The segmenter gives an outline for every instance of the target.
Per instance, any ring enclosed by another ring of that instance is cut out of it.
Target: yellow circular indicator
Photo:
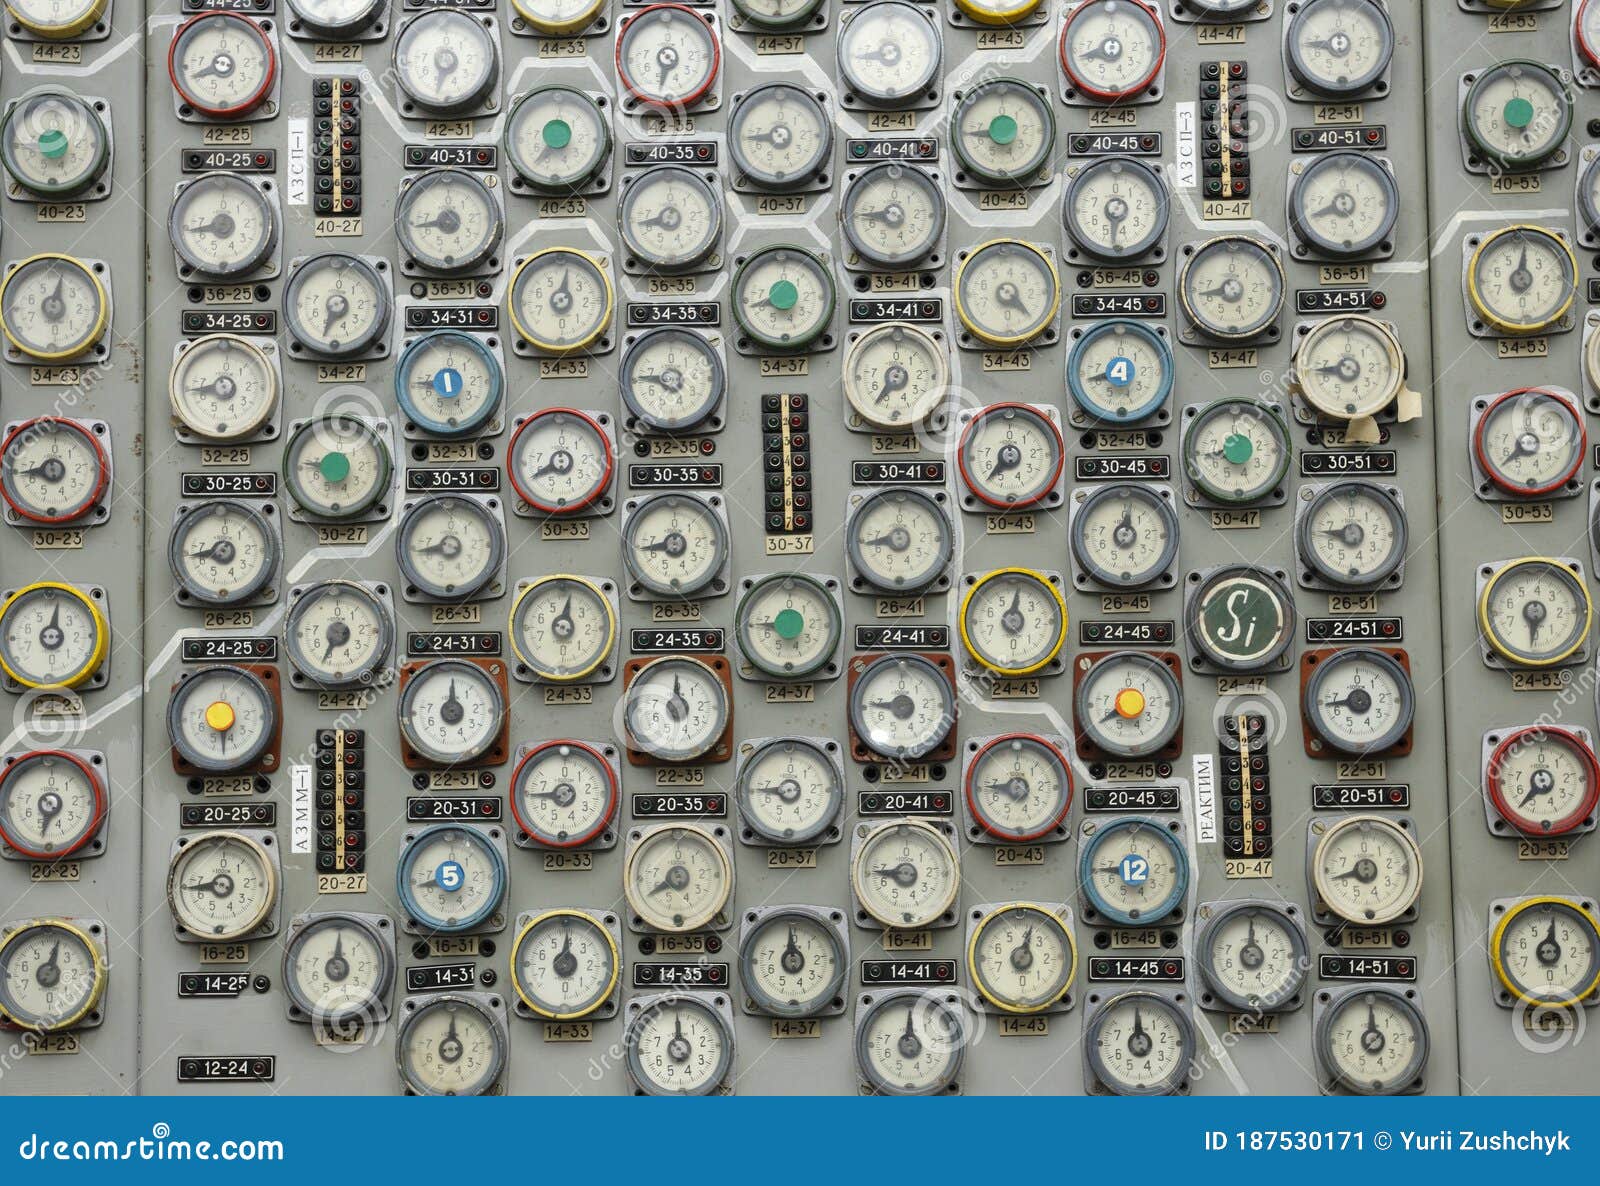
[[[518,932],[510,954],[513,985],[523,1004],[536,1015],[553,1020],[573,1020],[591,1015],[608,1001],[617,985],[622,961],[618,946],[608,929],[595,917],[583,911],[565,908],[548,910],[529,919]]]
[[[992,26],[1009,25],[1028,18],[1038,9],[1041,0],[1024,0],[1020,3],[1014,3],[1009,0],[954,0],[955,7],[964,15],[975,23]]]
[[[1027,901],[1001,905],[983,916],[973,927],[967,949],[967,962],[972,984],[988,1003],[1007,1013],[1028,1014],[1042,1012],[1061,1002],[1071,988],[1077,968],[1077,947],[1070,929],[1058,915],[1045,907]]]
[[[102,18],[109,4],[109,0],[7,0],[5,7],[9,17],[33,35],[50,40],[64,40],[73,38],[83,33]]]
[[[606,0],[511,0],[515,11],[535,32],[556,36],[575,33],[591,24],[604,6]]]
[[[1120,717],[1131,720],[1136,719],[1143,714],[1146,703],[1145,697],[1138,689],[1127,688],[1120,691],[1114,699],[1114,708]]]
[[[1486,236],[1475,248],[1467,266],[1466,283],[1470,313],[1497,334],[1524,335],[1539,333],[1562,321],[1572,309],[1577,293],[1577,260],[1566,239],[1544,227],[1516,223]]]
[[[0,607],[0,667],[9,678],[25,688],[75,688],[91,678],[100,667],[109,648],[109,626],[96,601],[73,586],[59,582],[35,582],[13,593]]]
[[[66,919],[44,918],[21,923],[0,941],[0,1020],[37,1034],[67,1031],[80,1023],[100,1004],[108,979],[108,969],[99,947],[87,932]]]
[[[509,284],[508,311],[517,334],[533,347],[551,354],[567,354],[586,349],[598,341],[611,323],[614,309],[614,290],[603,260],[571,248],[553,247],[535,253],[518,265]]]
[[[235,712],[231,705],[222,701],[216,701],[207,706],[204,712],[204,717],[207,725],[214,730],[221,732],[231,729],[235,722]]]
[[[1592,623],[1593,605],[1584,580],[1563,562],[1548,557],[1526,557],[1505,563],[1488,578],[1479,597],[1479,626],[1486,644],[1503,660],[1518,667],[1545,667],[1563,664],[1585,644]]]
[[[1573,900],[1556,896],[1535,896],[1508,908],[1493,929],[1489,947],[1492,966],[1499,983],[1513,998],[1536,1006],[1557,1007],[1576,1005],[1590,998],[1600,986],[1600,924],[1590,910]]]
[[[509,642],[518,660],[542,681],[564,683],[580,681],[596,672],[610,657],[617,635],[617,616],[606,593],[590,578],[564,574],[553,574],[540,578],[520,591],[509,614]]]
[[[1056,582],[1035,570],[1015,567],[993,570],[970,585],[961,605],[960,630],[968,654],[984,668],[1001,676],[1022,676],[1041,670],[1057,657],[1066,641],[1069,611]]]
[[[105,333],[110,313],[109,296],[94,268],[71,256],[58,253],[41,253],[23,260],[9,270],[0,285],[0,327],[12,348],[29,358],[47,363],[75,359],[92,349]]]

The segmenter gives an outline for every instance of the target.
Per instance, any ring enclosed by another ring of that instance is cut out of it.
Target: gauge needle
[[[805,958],[798,945],[796,928],[792,924],[788,926],[786,946],[780,958],[783,969],[791,975],[799,972],[805,966]]]
[[[1362,1033],[1361,1043],[1365,1051],[1370,1054],[1376,1054],[1382,1050],[1386,1042],[1381,1030],[1377,1026],[1374,1007],[1369,1003],[1367,1014],[1367,1023]]]
[[[552,635],[558,639],[566,639],[571,637],[575,630],[574,620],[571,612],[572,608],[572,598],[570,593],[561,611],[551,621],[550,629]]]
[[[1001,626],[1006,634],[1015,636],[1021,633],[1024,628],[1025,624],[1020,608],[1020,590],[1014,591],[1011,603],[1001,615]]]
[[[890,226],[899,226],[905,219],[903,207],[892,203],[879,211],[858,210],[854,216],[859,219],[867,221],[880,222]]]
[[[1539,767],[1530,774],[1527,792],[1519,804],[1519,807],[1525,807],[1534,799],[1540,795],[1551,793],[1554,788],[1554,778],[1550,771]]]
[[[1003,472],[1017,468],[1021,462],[1021,450],[1017,445],[1008,443],[1000,447],[997,451],[995,460],[992,467],[987,476],[991,480]]]
[[[1006,780],[984,784],[983,790],[1005,795],[1015,801],[1021,802],[1027,798],[1030,792],[1030,786],[1027,780],[1017,776]]]
[[[224,212],[216,215],[208,222],[189,226],[188,231],[193,234],[207,234],[217,237],[226,237],[232,234],[236,224],[231,216]]]
[[[551,307],[559,314],[563,314],[570,308],[572,301],[570,286],[570,278],[571,270],[568,268],[563,270],[561,282],[551,294],[549,301]]]
[[[787,779],[775,786],[751,787],[752,793],[775,795],[787,802],[793,802],[799,798],[802,792],[799,783],[792,779]]]
[[[666,706],[668,715],[674,722],[681,722],[687,717],[689,710],[689,704],[682,694],[680,677],[674,675],[671,695],[667,701]]]
[[[59,795],[52,792],[41,796],[39,803],[39,811],[41,819],[40,829],[41,833],[47,833],[51,825],[59,815],[63,807],[63,802]]]
[[[49,958],[36,969],[35,976],[36,981],[42,988],[52,988],[59,983],[60,976],[58,959],[60,950],[60,942],[58,939],[52,947]]]
[[[50,619],[41,630],[39,637],[40,645],[45,649],[51,651],[57,650],[64,642],[64,633],[61,629],[60,624],[61,607],[59,603],[54,606]]]
[[[440,707],[440,716],[446,725],[455,725],[460,723],[464,716],[464,707],[457,695],[456,682],[453,678],[449,681],[447,698]]]

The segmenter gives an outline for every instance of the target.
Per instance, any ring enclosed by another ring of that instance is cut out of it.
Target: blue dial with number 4
[[[1067,386],[1079,411],[1092,421],[1108,424],[1131,424],[1154,417],[1166,406],[1173,386],[1172,351],[1164,336],[1155,329],[1137,321],[1116,319],[1099,322],[1077,335],[1066,364]]]

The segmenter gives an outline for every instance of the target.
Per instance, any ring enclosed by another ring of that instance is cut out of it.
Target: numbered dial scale
[[[929,493],[913,488],[886,488],[873,491],[851,510],[846,527],[846,546],[852,563],[861,582],[886,593],[913,594],[932,586],[943,576],[953,553],[952,526],[941,504]]]
[[[968,655],[984,670],[1005,678],[1040,672],[1054,661],[1067,640],[1068,616],[1065,601],[1056,583],[1043,573],[1024,568],[1005,568],[986,573],[971,584],[962,600],[959,619],[963,644]]]
[[[1409,830],[1393,820],[1375,815],[1354,815],[1327,822],[1311,857],[1311,875],[1314,892],[1325,912],[1361,926],[1386,925],[1402,919],[1416,904],[1422,891],[1423,871],[1421,850]]]
[[[213,171],[186,184],[176,193],[168,214],[168,234],[180,265],[180,275],[198,274],[224,280],[240,279],[267,268],[278,242],[280,228],[276,209],[262,188],[240,175]]]
[[[1183,438],[1182,456],[1185,473],[1201,498],[1227,506],[1250,505],[1276,496],[1280,492],[1292,458],[1292,447],[1283,417],[1267,405],[1251,400],[1224,398],[1200,408],[1190,421]]]
[[[168,871],[166,891],[171,913],[180,933],[195,941],[222,942],[241,940],[270,925],[278,894],[278,868],[263,839],[238,831],[214,831],[187,838],[174,852]]]
[[[760,675],[781,680],[801,679],[825,670],[836,675],[837,668],[831,661],[843,636],[842,614],[828,583],[802,573],[776,573],[761,578],[748,586],[735,611],[735,631],[741,655]]]
[[[215,665],[197,670],[173,689],[167,708],[167,724],[175,758],[180,765],[211,774],[224,774],[268,764],[279,728],[279,706],[261,677],[249,669],[228,665]]]
[[[605,755],[589,743],[572,740],[553,740],[536,745],[519,760],[511,781],[510,807],[521,832],[536,845],[557,849],[578,848],[602,838],[615,817],[619,801],[618,779]]]
[[[1375,483],[1352,479],[1309,491],[1309,499],[1297,525],[1298,551],[1313,580],[1337,589],[1371,589],[1391,580],[1404,562],[1408,538],[1407,519],[1395,491]]]
[[[1088,903],[1105,921],[1122,925],[1150,925],[1169,918],[1182,909],[1188,891],[1189,863],[1182,839],[1161,820],[1142,817],[1125,817],[1106,821],[1085,836],[1079,863],[1079,880]]]
[[[5,6],[6,15],[33,35],[46,40],[64,40],[78,37],[102,20],[109,6],[109,0],[8,0]]]
[[[506,544],[503,526],[489,506],[477,500],[450,495],[433,495],[416,500],[402,515],[395,533],[397,562],[412,595],[432,601],[461,601],[499,589],[494,583],[504,559]]]
[[[540,577],[518,593],[510,614],[508,640],[517,659],[536,679],[556,683],[576,682],[595,675],[611,656],[617,640],[617,615],[605,590],[589,578],[562,574]]]
[[[747,24],[761,30],[784,31],[797,28],[812,21],[826,0],[734,0],[733,6],[738,18]]]
[[[967,946],[967,965],[971,983],[986,1003],[1007,1014],[1036,1014],[1061,1004],[1072,986],[1077,966],[1077,947],[1070,928],[1056,912],[1030,903],[1015,903],[993,908],[973,922]]]
[[[1231,672],[1261,671],[1279,663],[1293,642],[1295,616],[1292,596],[1275,574],[1246,566],[1228,566],[1211,572],[1191,593],[1187,608],[1187,636],[1196,656],[1214,668]]]
[[[1055,743],[1034,734],[1012,733],[972,743],[975,748],[967,764],[964,777],[965,800],[973,822],[983,835],[1002,843],[1034,841],[1061,832],[1072,804],[1073,780],[1066,756]]]
[[[1364,1095],[1395,1094],[1419,1085],[1426,1066],[1429,1050],[1427,1023],[1408,991],[1390,987],[1358,986],[1338,994],[1324,1009],[1315,1026],[1314,1045],[1320,1065],[1337,1086],[1349,1092]]]
[[[1195,954],[1205,986],[1223,1007],[1249,1014],[1275,1012],[1297,1006],[1299,994],[1307,979],[1310,957],[1305,933],[1291,914],[1293,908],[1265,902],[1219,903],[1200,935]]]
[[[1550,559],[1530,556],[1502,565],[1483,582],[1479,595],[1478,614],[1480,631],[1493,659],[1516,667],[1546,667],[1574,661],[1587,639],[1594,611],[1585,582],[1571,567]]]
[[[1110,263],[1133,261],[1155,254],[1159,259],[1168,224],[1169,206],[1165,184],[1153,167],[1132,158],[1106,158],[1079,167],[1069,186],[1062,205],[1065,228],[1075,248],[1092,259]]]
[[[76,359],[98,347],[110,324],[110,299],[102,278],[106,270],[102,264],[91,264],[63,254],[39,254],[19,262],[0,282],[0,328],[15,354],[36,362],[57,363]]]
[[[1108,320],[1093,325],[1078,336],[1069,354],[1066,366],[1067,387],[1079,412],[1094,421],[1111,425],[1132,424],[1157,415],[1164,409],[1172,391],[1174,370],[1171,349],[1165,338],[1153,328],[1132,320]]]
[[[832,144],[832,119],[817,96],[788,83],[771,83],[753,89],[740,98],[729,119],[728,145],[734,164],[745,184],[769,190],[785,191],[821,182],[830,163]]]
[[[508,161],[520,182],[545,193],[570,193],[594,184],[602,175],[613,144],[609,121],[591,96],[572,87],[554,84],[536,88],[519,98],[512,107],[506,121],[505,148]]]
[[[1402,390],[1405,374],[1405,357],[1397,337],[1387,325],[1365,316],[1331,317],[1315,324],[1303,336],[1292,358],[1294,386],[1317,415],[1336,422],[1374,416],[1389,406]]]
[[[572,515],[605,508],[615,466],[614,445],[602,420],[573,408],[551,408],[535,413],[519,423],[507,448],[508,474],[516,492],[528,507],[540,515]]]
[[[718,757],[726,757],[722,737],[731,724],[732,707],[728,691],[719,674],[708,661],[688,656],[673,656],[653,660],[637,671],[625,694],[622,723],[630,749],[652,760],[663,762],[688,762],[718,750]]]
[[[1386,9],[1374,0],[1308,0],[1287,21],[1285,61],[1291,77],[1301,88],[1328,99],[1348,99],[1371,91],[1380,95],[1388,89],[1384,81],[1395,47],[1395,33]]]
[[[105,783],[95,768],[98,763],[63,750],[25,752],[5,766],[0,776],[0,840],[15,854],[32,861],[59,861],[87,849],[103,825],[109,808]]]
[[[616,75],[623,89],[637,103],[665,110],[684,109],[709,99],[721,66],[720,37],[707,19],[687,6],[669,3],[652,5],[627,18],[616,43]]]
[[[1408,668],[1388,652],[1363,647],[1336,650],[1320,658],[1307,677],[1303,693],[1302,714],[1314,748],[1355,756],[1367,756],[1407,749],[1415,708],[1415,695]]]
[[[395,643],[395,624],[389,605],[365,584],[342,580],[327,580],[304,588],[295,595],[285,619],[285,645],[291,663],[299,676],[322,689],[345,689],[370,686],[387,665]]]
[[[76,196],[92,189],[101,194],[105,187],[95,187],[110,166],[112,153],[111,135],[101,115],[109,108],[102,100],[84,100],[66,89],[41,89],[18,99],[0,122],[0,158],[9,177],[28,195],[51,201]]]
[[[986,506],[1006,510],[1019,510],[1059,500],[1058,484],[1063,470],[1066,450],[1062,435],[1052,416],[1028,404],[1001,403],[986,405],[967,421],[958,445],[957,462],[963,483],[971,496]]]
[[[1476,465],[1500,493],[1515,498],[1537,497],[1564,489],[1578,477],[1587,451],[1587,434],[1581,415],[1566,399],[1547,391],[1530,388],[1504,393],[1489,403],[1473,427],[1472,444]]]
[[[829,329],[836,301],[835,283],[826,262],[811,252],[798,246],[779,245],[762,248],[740,263],[732,280],[733,315],[740,331],[758,348],[781,351],[803,350],[822,338]]]
[[[604,923],[590,913],[573,909],[554,909],[538,914],[524,922],[513,943],[510,960],[513,985],[523,1005],[535,1015],[552,1020],[575,1020],[594,1015],[611,997],[618,984],[622,962],[618,944]]]
[[[1532,334],[1560,327],[1575,302],[1577,269],[1575,256],[1564,238],[1543,227],[1514,224],[1494,232],[1473,245],[1466,267],[1465,281],[1470,317],[1477,319],[1476,332],[1514,336]]]
[[[956,313],[967,334],[981,343],[993,346],[1016,346],[1038,336],[1052,325],[1060,305],[1059,275],[1051,258],[1040,247],[1015,239],[996,239],[976,247],[958,265],[954,281]]]
[[[922,425],[940,409],[949,395],[949,367],[944,344],[927,331],[911,324],[890,323],[870,329],[851,344],[843,366],[842,381],[847,402],[861,422],[870,428],[901,432]]]
[[[67,1031],[91,1018],[103,998],[109,977],[108,967],[96,941],[80,924],[63,919],[39,919],[20,924],[0,939],[0,1020],[21,1030],[43,1034]]]
[[[1088,0],[1072,10],[1063,27],[1059,44],[1059,62],[1073,91],[1103,104],[1132,100],[1147,94],[1154,99],[1159,91],[1152,89],[1160,76],[1166,52],[1166,39],[1162,24],[1154,9],[1136,0]]]
[[[203,605],[218,606],[241,605],[269,595],[281,561],[281,546],[266,512],[259,506],[242,500],[219,499],[182,509],[168,536],[168,561],[181,597]]]
[[[375,426],[355,417],[337,413],[304,422],[293,430],[284,448],[283,471],[286,486],[299,511],[322,520],[349,520],[375,513],[381,501],[390,493],[393,465],[389,443]]]
[[[332,1027],[338,1033],[353,1031],[365,1020],[377,1020],[387,1015],[387,999],[395,977],[396,963],[391,944],[380,928],[388,928],[388,920],[346,913],[329,913],[309,917],[293,931],[285,947],[283,962],[283,984],[293,1006],[303,1017]]]
[[[938,26],[922,10],[906,0],[885,0],[852,12],[849,19],[841,22],[837,45],[837,60],[841,79],[855,99],[871,105],[891,107],[902,106],[936,96],[936,81],[942,61],[942,39]]]
[[[959,858],[953,845],[936,823],[911,819],[858,828],[858,841],[852,860],[851,881],[858,906],[866,918],[885,928],[917,930],[945,920],[955,903],[960,887]]]
[[[836,823],[844,803],[844,782],[834,757],[822,744],[805,738],[782,737],[764,740],[742,758],[735,787],[740,819],[750,834],[745,840],[774,845],[798,845],[837,835]]]
[[[1294,177],[1289,191],[1288,206],[1290,224],[1304,248],[1317,257],[1338,260],[1355,259],[1375,253],[1386,254],[1392,251],[1392,239],[1401,204],[1400,192],[1392,174],[1379,159],[1360,152],[1333,152],[1313,158]]]
[[[636,505],[623,528],[623,560],[633,581],[648,594],[663,598],[677,598],[725,591],[721,574],[729,558],[729,539],[726,524],[707,501],[688,493],[666,492],[646,497]]]
[[[727,852],[711,832],[698,825],[665,825],[640,834],[628,852],[624,874],[624,891],[630,907],[643,927],[669,933],[687,933],[718,922],[733,890],[733,867]]]
[[[49,417],[41,417],[15,425],[0,444],[0,493],[10,511],[21,520],[49,524],[80,522],[101,507],[111,476],[109,457],[99,438],[105,435],[103,425],[88,426],[78,421]]]
[[[863,170],[848,182],[841,199],[840,223],[845,237],[861,265],[891,271],[909,269],[933,255],[943,233],[947,217],[945,199],[933,176],[922,170],[895,162],[883,162]]]
[[[968,1038],[958,998],[929,990],[898,989],[861,1004],[856,1023],[856,1063],[863,1080],[872,1092],[891,1096],[927,1096],[956,1091]]]
[[[392,311],[391,291],[376,265],[360,257],[336,252],[314,256],[295,265],[284,292],[284,324],[294,344],[312,355],[335,359],[349,359],[382,350]]]
[[[1524,59],[1499,62],[1478,74],[1471,83],[1462,107],[1462,130],[1472,157],[1495,171],[1515,172],[1541,167],[1562,151],[1573,121],[1573,97],[1564,76],[1548,66]]]
[[[512,0],[517,14],[533,31],[548,37],[568,36],[579,33],[595,22],[605,8],[605,0]]]
[[[501,686],[483,666],[464,660],[444,659],[426,663],[412,673],[401,692],[398,707],[400,731],[405,742],[419,760],[441,766],[466,766],[483,759],[498,757],[507,704]]]
[[[295,20],[290,26],[292,32],[301,32],[329,41],[346,41],[381,36],[383,29],[379,23],[389,9],[384,0],[286,0]]]
[[[1074,695],[1074,711],[1082,737],[1101,752],[1119,759],[1134,759],[1152,756],[1168,748],[1181,730],[1183,715],[1183,693],[1175,673],[1160,659],[1139,651],[1110,654],[1094,660],[1078,681]]]
[[[537,349],[557,356],[584,350],[597,345],[611,323],[614,310],[614,292],[604,261],[575,249],[552,247],[535,253],[519,264],[510,282],[508,304],[512,324],[522,340]]]
[[[417,930],[456,935],[489,926],[498,927],[498,911],[508,886],[506,861],[499,847],[480,829],[443,823],[424,829],[405,841],[397,862],[397,892],[402,907]]]
[[[184,433],[209,441],[226,442],[253,436],[267,426],[278,403],[279,383],[277,367],[259,344],[240,336],[217,334],[196,339],[174,359],[169,378],[169,397],[175,422]]]
[[[425,1096],[474,1096],[492,1093],[502,1073],[508,1055],[508,1040],[500,1019],[481,1001],[451,993],[426,998],[404,1017],[396,1037],[397,1066],[408,1093]]]
[[[499,359],[477,335],[442,329],[410,341],[396,362],[394,386],[398,405],[414,429],[439,437],[460,438],[497,427],[493,420],[501,406],[505,383]]]
[[[942,745],[953,729],[957,713],[954,693],[944,671],[924,656],[892,654],[871,659],[859,671],[850,693],[849,722],[862,746],[872,754],[892,760],[914,760],[927,756]]]
[[[632,260],[630,266],[645,271],[686,271],[717,262],[714,255],[722,234],[721,200],[711,181],[690,169],[673,165],[656,166],[627,177],[618,210],[618,228]]]
[[[1489,803],[1501,821],[1525,836],[1563,835],[1593,822],[1596,805],[1600,802],[1600,766],[1590,745],[1577,733],[1554,726],[1528,726],[1511,731],[1497,743],[1486,761],[1484,783]]]
[[[458,115],[483,107],[492,107],[499,78],[499,47],[490,22],[460,10],[434,10],[412,18],[400,29],[393,52],[393,74],[407,115],[414,108],[428,114],[443,116]]]
[[[1130,991],[1110,998],[1086,1021],[1084,1039],[1089,1067],[1097,1084],[1114,1095],[1149,1096],[1176,1094],[1184,1085],[1197,1048],[1191,1021],[1181,1006],[1167,997],[1146,991]]]
[[[1121,484],[1102,487],[1084,497],[1072,517],[1070,532],[1073,556],[1088,578],[1105,587],[1133,589],[1146,587],[1166,578],[1177,553],[1180,526],[1165,488],[1135,484]]]
[[[1221,341],[1249,341],[1273,329],[1285,299],[1285,276],[1276,251],[1263,241],[1242,234],[1216,237],[1188,250],[1177,277],[1178,296],[1192,328],[1202,336]]]
[[[951,147],[965,175],[981,184],[993,186],[1030,185],[1043,176],[1055,145],[1055,122],[1050,100],[1030,83],[1014,78],[987,79],[956,97],[951,117]]]
[[[1567,898],[1543,896],[1527,899],[1505,910],[1494,928],[1489,944],[1490,959],[1503,994],[1530,1005],[1561,1008],[1588,1001],[1600,986],[1600,925],[1589,907]]]
[[[68,584],[57,582],[37,582],[12,593],[0,607],[0,668],[11,682],[24,688],[77,688],[97,676],[110,646],[110,627],[95,598]]]
[[[261,109],[272,93],[277,80],[278,63],[273,41],[258,23],[229,11],[195,15],[178,28],[170,45],[167,61],[168,73],[181,108],[208,119],[241,119]]]
[[[416,175],[403,187],[395,206],[394,225],[400,250],[415,267],[446,275],[462,275],[493,265],[493,255],[503,236],[504,220],[494,194],[477,174],[467,170],[440,168]]]
[[[706,1096],[718,1092],[732,1071],[735,1044],[732,1026],[708,997],[687,993],[654,997],[630,1019],[625,1038],[629,1076],[638,1094],[656,1096]]]
[[[823,911],[802,906],[780,906],[749,915],[740,942],[741,983],[760,1014],[783,1018],[809,1017],[843,1008],[842,994],[850,972],[847,942]]]
[[[689,431],[709,423],[714,429],[719,423],[714,418],[723,405],[726,388],[726,373],[720,354],[704,336],[682,328],[660,327],[638,336],[625,350],[619,371],[622,404],[642,430],[668,434]]]

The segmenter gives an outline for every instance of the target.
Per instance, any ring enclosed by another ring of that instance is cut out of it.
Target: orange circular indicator
[[[207,706],[204,715],[207,725],[214,730],[221,732],[231,729],[235,722],[235,711],[231,705],[222,701],[216,701]]]
[[[1123,718],[1131,720],[1139,717],[1143,714],[1146,704],[1144,695],[1137,689],[1125,688],[1116,695],[1114,702],[1115,711]]]

